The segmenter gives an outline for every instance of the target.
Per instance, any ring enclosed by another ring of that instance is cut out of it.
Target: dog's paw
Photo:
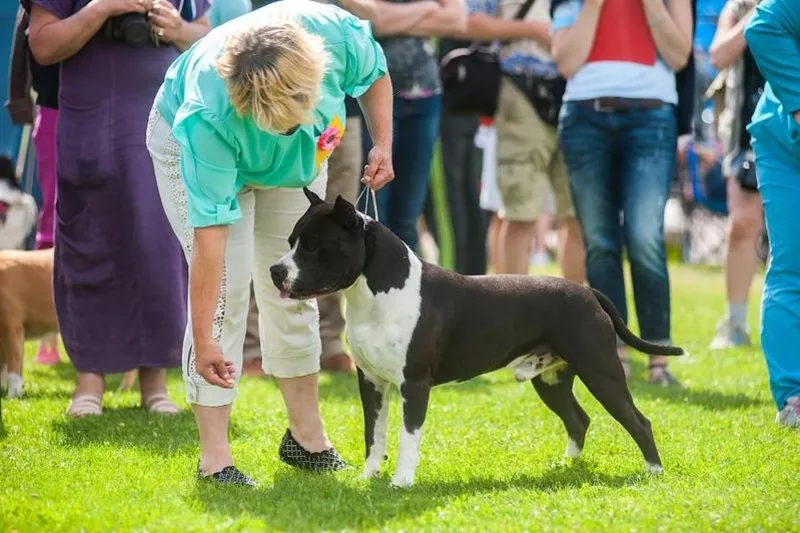
[[[577,442],[570,438],[569,437],[565,452],[565,457],[574,459],[579,457],[581,453],[582,449],[578,446]]]
[[[646,462],[646,468],[649,474],[654,475],[658,475],[663,473],[663,466],[659,464],[655,463]]]
[[[413,476],[406,475],[402,475],[398,473],[392,479],[390,485],[393,488],[407,488],[413,486],[414,482]]]
[[[23,394],[23,378],[17,374],[13,374],[9,373],[7,377],[7,389],[9,398],[22,398]]]
[[[370,479],[376,477],[380,474],[380,465],[375,465],[367,463],[364,468],[361,475],[361,479]]]

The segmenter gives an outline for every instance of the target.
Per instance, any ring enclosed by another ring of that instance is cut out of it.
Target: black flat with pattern
[[[210,475],[204,476],[200,473],[198,464],[198,479],[204,481],[209,481],[225,485],[233,485],[254,487],[258,484],[251,478],[237,469],[235,466],[227,466],[220,471]]]
[[[290,466],[297,468],[319,473],[331,471],[337,471],[349,468],[349,466],[333,447],[329,449],[321,452],[309,452],[298,443],[291,434],[290,430],[287,429],[279,448],[279,456],[282,462]]]

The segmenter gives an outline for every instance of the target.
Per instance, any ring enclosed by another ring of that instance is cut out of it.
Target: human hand
[[[93,0],[91,4],[95,5],[102,10],[106,17],[110,17],[134,12],[139,13],[146,13],[149,2],[149,0]]]
[[[201,344],[195,343],[194,347],[196,356],[195,361],[196,370],[209,384],[229,389],[234,387],[235,370],[232,362],[224,360],[221,347],[217,342],[210,341]]]
[[[178,41],[183,35],[185,22],[178,11],[172,4],[165,0],[152,0],[152,5],[148,15],[152,30],[159,40],[171,43]]]
[[[361,181],[373,190],[379,190],[395,178],[392,162],[392,154],[390,148],[375,145],[370,151],[368,155],[368,162],[364,170],[364,175]]]

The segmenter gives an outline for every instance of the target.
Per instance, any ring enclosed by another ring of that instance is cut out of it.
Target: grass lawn
[[[147,416],[137,406],[136,394],[114,392],[120,377],[110,380],[103,418],[71,420],[64,415],[72,385],[73,367],[42,368],[33,364],[34,345],[28,345],[25,400],[3,402],[7,433],[0,441],[0,531],[58,531],[367,530],[693,531],[800,531],[800,432],[777,428],[767,385],[765,365],[758,349],[711,354],[705,348],[723,306],[721,276],[718,272],[672,267],[674,338],[694,355],[673,363],[674,372],[687,388],[678,392],[647,386],[645,360],[637,356],[632,391],[638,406],[652,421],[666,472],[656,479],[643,474],[643,460],[634,443],[578,382],[577,396],[592,418],[583,459],[573,463],[562,458],[566,437],[559,420],[543,406],[529,383],[517,384],[507,369],[460,386],[445,387],[433,392],[415,488],[397,491],[387,487],[394,466],[399,416],[396,401],[390,420],[390,461],[379,480],[358,480],[358,470],[323,477],[293,471],[278,461],[276,448],[286,426],[281,398],[273,381],[243,380],[231,431],[237,464],[262,484],[255,490],[213,487],[195,482],[196,430],[188,411],[172,419]],[[359,468],[363,465],[362,420],[355,378],[323,376],[321,383],[322,411],[330,437],[347,459]],[[170,374],[170,393],[184,405],[179,371]],[[755,308],[750,323],[758,323]]]

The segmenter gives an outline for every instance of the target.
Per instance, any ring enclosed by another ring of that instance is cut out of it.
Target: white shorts
[[[503,210],[503,202],[497,182],[497,169],[498,165],[497,154],[497,139],[496,130],[494,126],[481,125],[476,133],[475,144],[483,150],[483,160],[481,182],[481,189],[479,201],[480,207],[486,211],[498,213]]]
[[[243,217],[230,227],[220,292],[213,324],[213,334],[227,359],[233,362],[238,377],[241,373],[250,295],[250,283],[252,278],[259,315],[259,329],[264,371],[278,378],[298,377],[318,373],[320,356],[319,317],[315,300],[301,301],[281,299],[271,280],[268,268],[289,250],[288,237],[297,221],[310,205],[301,189],[280,188],[258,189],[245,188],[237,197]],[[148,124],[147,144],[153,163],[161,202],[172,229],[178,238],[188,261],[191,256],[193,232],[189,225],[185,186],[180,173],[180,147],[172,135],[170,124],[153,108]],[[219,406],[231,404],[236,395],[236,389],[226,389],[208,384],[195,370],[190,322],[186,329],[183,350],[183,373],[188,403],[204,406]],[[323,165],[319,176],[309,188],[324,197],[327,179],[327,165]]]

